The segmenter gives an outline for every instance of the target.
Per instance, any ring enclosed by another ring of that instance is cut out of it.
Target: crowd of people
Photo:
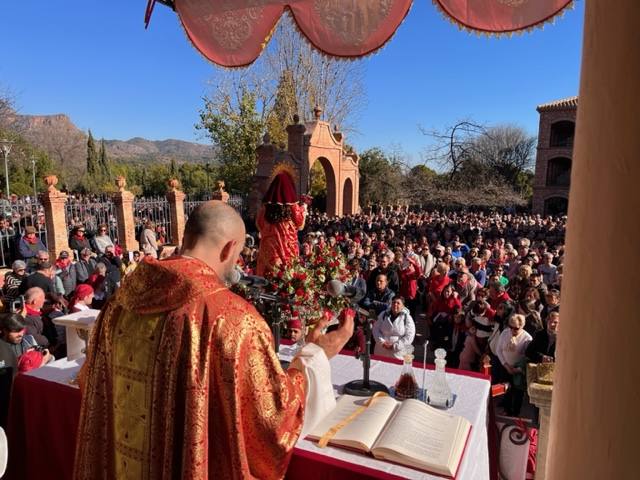
[[[44,208],[39,201],[29,196],[20,197],[13,195],[8,199],[0,191],[0,267],[10,267],[14,260],[24,258],[19,249],[20,242],[27,230],[34,230],[39,241],[46,247],[46,221]],[[65,206],[67,230],[73,236],[79,228],[84,229],[89,240],[101,235],[100,228],[107,228],[106,233],[114,245],[118,246],[118,226],[114,203],[104,195],[69,194]],[[152,199],[139,197],[134,204],[133,217],[137,239],[144,234],[152,247],[146,250],[159,250],[169,239],[169,207],[166,199],[158,198]],[[153,223],[153,239],[149,234],[147,226]],[[96,251],[96,245],[87,246]],[[81,251],[72,246],[72,250]]]
[[[66,356],[65,330],[52,322],[55,318],[66,314],[89,309],[100,309],[117,290],[126,277],[132,273],[145,255],[156,257],[162,254],[162,247],[156,236],[156,226],[151,222],[147,222],[140,235],[140,251],[124,252],[109,234],[109,228],[107,224],[98,225],[96,231],[89,234],[82,224],[77,224],[71,231],[68,243],[71,250],[61,251],[58,257],[53,259],[33,226],[26,226],[22,234],[18,236],[15,251],[18,258],[12,262],[11,269],[0,274],[0,286],[2,293],[0,301],[0,369],[9,369],[13,375],[39,367],[56,358]]]
[[[416,344],[418,332],[422,341],[428,339],[431,353],[437,348],[447,349],[448,366],[477,371],[490,364],[493,382],[507,382],[512,386],[503,403],[507,415],[519,415],[525,390],[525,366],[527,362],[550,362],[554,360],[556,335],[559,321],[560,293],[562,284],[566,217],[544,217],[539,215],[472,212],[411,211],[396,210],[334,218],[318,213],[310,214],[299,236],[301,258],[309,258],[316,249],[331,248],[345,256],[353,276],[351,283],[361,294],[360,306],[370,311],[373,318],[373,354],[401,358],[409,346]],[[243,267],[250,273],[255,263],[257,246],[251,241],[242,254]],[[352,348],[364,350],[363,326],[365,319],[361,318],[351,343]]]
[[[407,211],[387,211],[333,218],[317,213],[310,213],[299,236],[301,259],[309,258],[316,249],[331,248],[345,256],[352,274],[350,282],[361,294],[360,306],[371,312],[374,344],[372,354],[400,358],[420,338],[429,340],[430,349],[443,348],[448,351],[448,365],[475,371],[491,363],[494,382],[510,382],[512,388],[504,403],[506,414],[519,415],[524,393],[524,367],[527,361],[549,362],[554,360],[563,271],[565,218],[542,217],[538,215],[471,212]],[[57,316],[89,308],[100,308],[145,255],[158,257],[161,246],[155,225],[149,220],[140,232],[140,250],[126,255],[113,239],[108,224],[99,225],[94,232],[88,232],[83,224],[74,224],[69,240],[70,251],[62,251],[58,258],[51,259],[35,228],[27,225],[19,239],[16,250],[18,256],[2,279],[2,306],[4,313],[0,327],[0,361],[19,370],[34,367],[33,359],[21,366],[17,363],[22,353],[41,347],[39,361],[45,363],[54,357],[64,356],[64,332],[50,321]],[[248,274],[255,270],[259,239],[249,236],[240,261]],[[364,318],[360,318],[350,345],[355,349],[364,349]],[[291,325],[298,334],[299,325]]]

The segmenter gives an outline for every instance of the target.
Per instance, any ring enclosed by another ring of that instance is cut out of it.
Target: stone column
[[[176,246],[181,245],[185,227],[184,200],[186,195],[179,189],[180,185],[178,179],[169,179],[168,186],[167,198],[169,202],[171,223],[171,243]]]
[[[568,217],[567,244],[562,294],[561,322],[557,347],[547,477],[554,480],[579,479],[631,479],[639,476],[637,440],[640,429],[640,369],[638,365],[638,332],[640,325],[638,302],[640,287],[635,274],[640,266],[640,187],[640,137],[639,130],[640,106],[640,27],[640,3],[636,0],[587,0],[581,82]]]
[[[139,250],[139,244],[136,239],[135,230],[135,224],[133,212],[134,195],[125,189],[126,185],[126,179],[120,175],[116,180],[119,191],[112,197],[116,207],[116,214],[118,225],[118,239],[123,250],[129,252]]]
[[[222,180],[218,180],[216,184],[217,186],[216,190],[213,192],[212,197],[213,200],[217,200],[221,201],[225,203],[228,203],[229,198],[229,194],[224,190],[225,184],[226,183]]]
[[[68,230],[65,215],[65,207],[67,198],[66,194],[56,189],[58,178],[54,175],[48,175],[43,179],[48,188],[45,193],[41,194],[41,201],[45,211],[45,217],[47,233],[47,247],[51,258],[56,259],[62,250],[70,251]]]
[[[536,480],[545,480],[546,476],[546,471],[551,410],[552,401],[553,383],[552,377],[555,364],[529,364],[527,367],[527,379],[529,401],[539,409],[539,424],[536,464]]]

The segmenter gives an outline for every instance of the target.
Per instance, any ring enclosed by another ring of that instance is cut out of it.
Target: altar
[[[80,404],[80,391],[73,382],[85,358],[70,360],[64,358],[44,367],[15,377],[9,421],[9,468],[5,478],[12,480],[36,480],[46,475],[61,480],[71,479]],[[418,479],[433,479],[440,478],[409,468],[385,462],[354,452],[332,447],[320,448],[309,440],[299,439],[287,475],[288,479],[361,479],[368,478],[391,479],[401,478]],[[447,379],[457,398],[449,413],[465,417],[473,425],[469,442],[456,478],[479,480],[490,478],[487,430],[487,415],[490,385],[488,377],[471,372],[452,370],[447,372]],[[333,385],[336,393],[340,393],[342,386],[349,381],[362,377],[362,363],[345,351],[331,360]],[[392,386],[400,373],[401,365],[392,360],[375,358],[371,362],[371,378]],[[428,390],[433,374],[433,370],[427,370],[426,385]],[[416,377],[420,383],[423,371],[414,364]],[[286,358],[288,347],[283,346],[281,353]]]

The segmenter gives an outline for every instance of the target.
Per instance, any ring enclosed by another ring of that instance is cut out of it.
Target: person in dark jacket
[[[91,250],[91,246],[90,241],[86,238],[85,233],[85,229],[82,225],[78,225],[74,227],[71,233],[71,236],[69,241],[69,245],[72,250],[79,252],[86,248]]]
[[[28,268],[34,269],[37,262],[36,258],[39,251],[46,251],[46,248],[40,239],[36,235],[36,229],[32,226],[27,226],[25,229],[25,233],[18,243],[18,250],[19,254],[27,263]]]
[[[534,335],[533,339],[526,349],[526,356],[532,363],[547,363],[555,361],[555,351],[559,320],[559,311],[552,311],[549,315],[547,321],[547,328],[539,331]]]
[[[379,258],[379,266],[372,271],[368,277],[367,286],[367,291],[374,291],[377,281],[377,277],[382,273],[387,279],[388,286],[394,293],[399,292],[400,285],[398,272],[392,264],[391,258],[388,254],[382,253]]]
[[[78,262],[75,263],[76,277],[76,284],[86,283],[91,275],[95,270],[97,262],[92,256],[92,252],[89,248],[85,248],[80,251],[79,258]]]
[[[44,323],[41,310],[45,302],[45,293],[40,287],[32,287],[25,292],[25,309],[26,313],[25,320],[26,329],[28,334],[33,336],[38,344],[38,345],[47,346],[50,344],[50,339],[45,335],[44,328]]]
[[[108,246],[110,247],[106,247],[104,255],[98,258],[98,263],[103,263],[107,268],[107,275],[110,283],[116,287],[119,287],[121,279],[122,269],[122,260],[115,254],[115,250],[113,246]]]
[[[362,306],[367,309],[373,309],[377,315],[388,309],[395,294],[388,286],[388,280],[385,274],[378,274],[375,281],[375,287],[372,289],[367,291],[367,295],[362,302]]]

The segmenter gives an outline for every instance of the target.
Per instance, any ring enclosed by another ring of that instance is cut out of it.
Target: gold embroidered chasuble
[[[304,415],[305,381],[302,373],[294,369],[283,371],[272,347],[272,335],[266,323],[251,305],[225,288],[211,268],[199,260],[179,257],[161,261],[145,259],[108,304],[97,321],[82,375],[84,385],[74,473],[77,480],[116,479],[120,480],[282,478],[301,430]]]

